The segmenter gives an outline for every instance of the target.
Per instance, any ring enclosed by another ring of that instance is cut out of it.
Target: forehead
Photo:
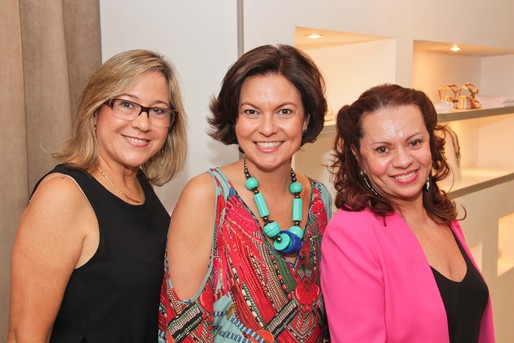
[[[242,85],[240,95],[241,97],[246,96],[260,95],[262,96],[274,94],[277,95],[281,95],[300,96],[300,92],[293,83],[289,81],[286,77],[281,74],[275,73],[268,74],[261,74],[253,75],[245,79]]]
[[[378,140],[393,140],[410,136],[414,134],[427,132],[422,113],[418,106],[414,105],[399,105],[401,106],[388,107],[382,108],[376,111],[370,112],[363,115],[361,123],[363,138],[370,138]]]
[[[137,97],[152,95],[156,97],[167,99],[170,97],[170,91],[167,78],[159,71],[151,71],[143,73],[136,78],[130,80],[130,82],[125,85],[121,83],[118,91],[116,95],[125,94]]]

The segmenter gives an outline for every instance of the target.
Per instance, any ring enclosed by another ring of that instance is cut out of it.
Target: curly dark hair
[[[302,138],[301,145],[310,142],[314,142],[321,131],[323,127],[327,104],[325,96],[325,85],[323,77],[312,59],[302,51],[289,45],[265,45],[253,49],[242,55],[230,68],[224,77],[219,95],[211,100],[210,108],[212,115],[208,120],[212,129],[209,135],[215,139],[227,145],[238,144],[235,132],[235,125],[238,118],[240,91],[245,80],[249,77],[256,75],[278,74],[283,76],[291,82],[300,92],[305,114],[305,118],[308,122],[308,126]]]
[[[383,84],[371,88],[362,93],[358,99],[350,105],[345,105],[339,110],[336,121],[337,135],[334,144],[334,159],[330,168],[334,178],[334,185],[337,192],[335,199],[335,207],[353,211],[360,211],[367,207],[376,214],[384,216],[394,213],[393,204],[386,198],[379,194],[375,194],[367,187],[364,179],[360,174],[360,166],[351,149],[359,151],[360,141],[363,136],[362,125],[362,118],[364,114],[368,114],[382,109],[407,105],[416,105],[420,110],[429,135],[429,143],[432,159],[432,171],[430,177],[431,184],[429,190],[423,189],[423,204],[429,216],[436,222],[448,224],[457,217],[457,211],[455,203],[443,190],[439,189],[437,182],[447,177],[451,171],[444,155],[444,150],[446,131],[445,126],[437,124],[437,115],[433,104],[424,92],[409,88],[405,88],[395,84]]]

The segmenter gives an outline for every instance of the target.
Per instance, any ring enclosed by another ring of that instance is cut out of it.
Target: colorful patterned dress
[[[216,216],[210,265],[201,290],[191,299],[184,301],[177,299],[168,272],[167,256],[165,263],[165,277],[162,285],[159,315],[159,342],[317,342],[321,342],[327,335],[325,310],[320,289],[320,252],[321,238],[331,214],[331,197],[323,184],[311,179],[311,200],[302,248],[295,263],[291,264],[275,251],[264,235],[260,223],[220,170],[216,168],[209,171],[216,186]]]

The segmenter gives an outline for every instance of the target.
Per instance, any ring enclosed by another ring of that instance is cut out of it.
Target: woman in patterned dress
[[[211,103],[212,117],[208,120],[213,129],[210,136],[226,144],[237,144],[244,155],[234,163],[213,169],[192,179],[185,187],[172,216],[167,249],[166,276],[162,285],[159,342],[275,342],[320,342],[326,337],[326,318],[320,287],[320,240],[331,214],[331,200],[328,191],[321,183],[291,169],[293,156],[303,144],[314,141],[323,127],[326,104],[323,78],[311,59],[295,48],[283,45],[276,47],[267,45],[256,48],[243,55],[229,70],[224,79],[219,95]]]

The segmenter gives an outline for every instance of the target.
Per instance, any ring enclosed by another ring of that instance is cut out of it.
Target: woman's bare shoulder
[[[82,190],[75,180],[70,176],[58,173],[52,173],[43,178],[32,195],[27,208],[28,211],[41,209],[48,213],[57,213],[62,217],[72,217],[79,212],[83,210],[85,206],[89,206],[87,199]]]
[[[215,193],[215,186],[213,181],[212,176],[207,173],[204,173],[191,178],[185,186],[182,191],[179,199],[179,203],[187,203],[198,204],[198,202],[207,202],[214,199]]]

